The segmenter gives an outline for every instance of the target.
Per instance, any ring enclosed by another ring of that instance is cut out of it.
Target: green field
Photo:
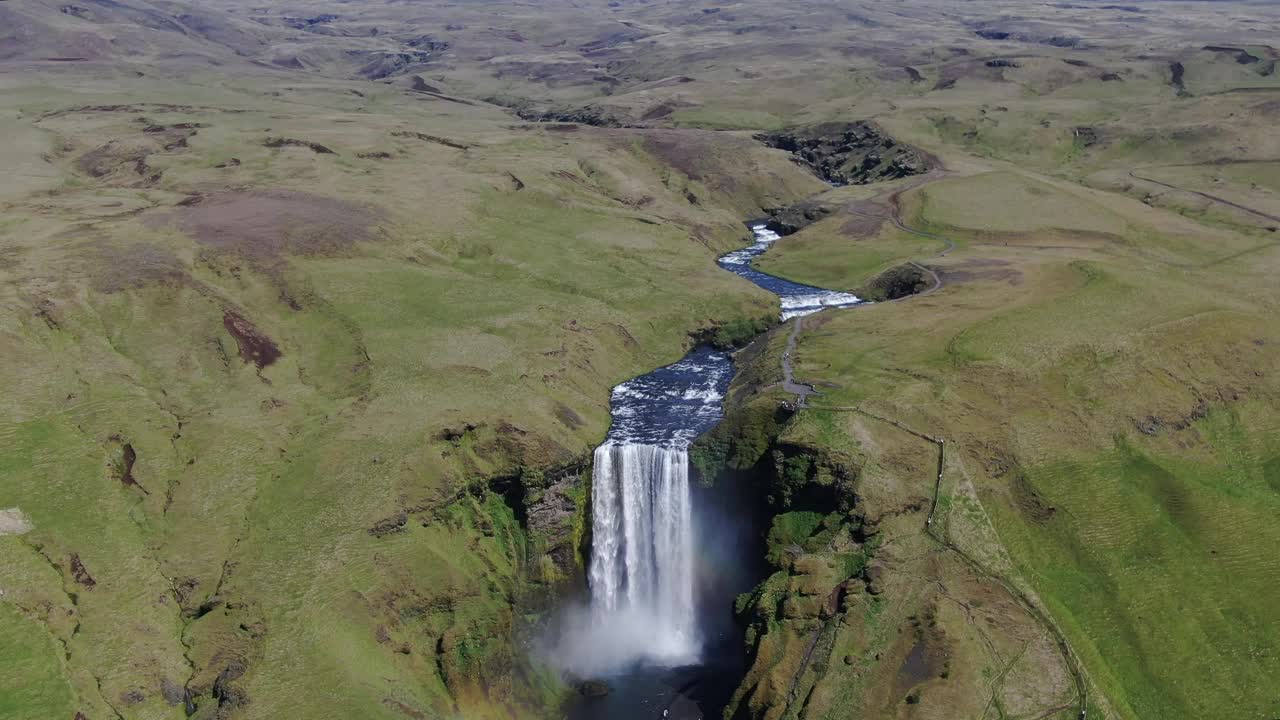
[[[1185,238],[1162,244],[1162,235],[1131,216],[1123,224],[1137,231],[1113,246],[998,252],[979,241],[931,263],[949,283],[940,292],[911,303],[836,314],[800,340],[797,375],[824,387],[821,405],[864,404],[954,440],[963,458],[957,471],[973,483],[1015,568],[1061,624],[1111,712],[1121,717],[1206,717],[1225,712],[1262,716],[1276,711],[1275,699],[1256,689],[1275,685],[1280,668],[1265,629],[1280,620],[1265,588],[1274,583],[1278,565],[1263,549],[1276,542],[1265,518],[1275,512],[1275,421],[1266,409],[1275,400],[1270,347],[1278,330],[1268,314],[1278,298],[1267,288],[1277,255],[1273,247],[1195,270],[1172,272],[1151,265],[1148,256],[1180,248]],[[951,216],[929,187],[920,192],[932,227],[972,227],[968,207]],[[1061,214],[1055,226],[1069,234],[1097,229],[1097,213],[1081,213],[1078,224]],[[1225,250],[1216,246],[1190,249],[1191,257]],[[1031,228],[1007,246],[1033,242]],[[793,247],[794,261],[817,252]]]

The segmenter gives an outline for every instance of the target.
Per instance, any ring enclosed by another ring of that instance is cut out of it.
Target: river
[[[588,569],[590,604],[572,625],[574,634],[560,642],[557,661],[575,676],[603,680],[611,687],[607,695],[582,698],[569,712],[574,720],[625,720],[662,717],[684,720],[718,716],[746,669],[741,631],[732,618],[732,600],[761,581],[762,531],[747,504],[724,490],[690,484],[688,448],[697,437],[713,427],[723,417],[723,400],[735,371],[729,354],[698,346],[678,362],[616,386],[611,397],[612,424],[605,442],[595,450],[592,484],[592,554]],[[863,302],[856,296],[792,282],[755,269],[751,263],[781,238],[762,223],[752,223],[753,245],[718,258],[719,265],[780,297],[782,320]]]

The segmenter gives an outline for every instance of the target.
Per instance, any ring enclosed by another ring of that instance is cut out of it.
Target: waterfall
[[[621,649],[634,658],[674,664],[696,661],[698,646],[695,624],[692,513],[690,503],[687,450],[681,447],[608,442],[597,448],[594,455],[593,492],[593,549],[589,575],[594,621],[606,626],[619,623],[641,625],[643,632],[608,633],[613,637],[634,639],[640,646]]]
[[[586,606],[571,608],[558,623],[564,628],[549,651],[556,664],[577,677],[602,677],[628,672],[637,665],[675,667],[699,663],[703,643],[697,591],[698,567],[695,536],[697,512],[692,506],[688,454],[692,441],[722,418],[722,402],[733,372],[730,356],[703,346],[690,351],[682,360],[615,386],[610,400],[613,422],[604,443],[595,449],[592,482],[592,546],[587,575],[591,596]]]

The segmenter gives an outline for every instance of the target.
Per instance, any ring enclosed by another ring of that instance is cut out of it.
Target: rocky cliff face
[[[811,198],[783,208],[769,209],[770,219],[766,222],[769,229],[783,236],[791,235],[837,212],[840,208],[839,204]]]
[[[932,278],[921,266],[914,264],[903,264],[889,269],[877,276],[858,292],[859,296],[875,302],[897,300],[927,291],[932,284]]]
[[[589,529],[587,504],[590,498],[591,473],[589,460],[584,457],[554,471],[539,480],[526,480],[524,504],[527,512],[527,529],[531,542],[529,557],[534,581],[555,586],[580,574],[583,566],[585,546]]]
[[[734,615],[744,630],[748,669],[725,711],[726,716],[759,720],[780,718],[799,709],[812,688],[825,681],[840,627],[867,613],[877,589],[868,572],[875,550],[874,528],[866,525],[855,491],[861,472],[860,459],[844,451],[789,439],[797,423],[806,422],[786,397],[771,393],[784,335],[776,331],[763,336],[736,357],[739,373],[727,402],[725,421],[694,443],[690,457],[703,483],[723,483],[761,507],[761,514],[768,517],[765,536],[765,574],[757,586],[736,598]],[[829,681],[838,684],[849,679],[837,671]]]
[[[856,121],[847,123],[831,123],[760,134],[756,138],[773,148],[790,151],[798,162],[810,168],[827,182],[838,185],[865,184],[926,173],[933,164],[928,154],[912,146],[899,143],[876,124],[868,121]]]

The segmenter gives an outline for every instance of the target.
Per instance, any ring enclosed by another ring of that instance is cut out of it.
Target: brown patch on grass
[[[415,75],[411,77],[412,83],[411,89],[418,92],[437,93],[437,94],[442,92],[441,88],[431,85],[424,80],[420,75]]]
[[[898,679],[901,684],[912,687],[928,680],[940,674],[941,668],[940,659],[936,652],[931,652],[930,643],[926,640],[917,640],[899,668],[898,673]]]
[[[275,149],[287,147],[301,147],[309,149],[318,154],[337,154],[332,149],[314,142],[290,138],[269,138],[262,143],[266,147]]]
[[[391,698],[383,698],[382,703],[408,717],[418,720],[422,720],[427,717],[425,713],[414,708],[398,700]]]
[[[139,113],[154,112],[191,113],[200,110],[222,112],[235,114],[247,112],[244,110],[223,108],[212,106],[198,106],[171,104],[145,103],[125,104],[86,106],[77,106],[49,112],[42,115],[42,119],[62,116],[70,114],[95,112],[110,113]]]
[[[937,620],[937,607],[930,605],[923,613],[907,617],[914,640],[893,677],[893,694],[910,704],[917,704],[920,699],[919,687],[935,679],[948,677],[949,669],[947,639]]]
[[[480,426],[472,423],[463,423],[462,425],[454,427],[448,427],[440,430],[434,435],[435,439],[445,441],[455,445],[461,442],[463,438],[479,429]]]
[[[971,258],[958,263],[935,269],[945,284],[956,284],[980,281],[1003,282],[1016,286],[1021,285],[1023,278],[1022,272],[1007,261],[995,259],[985,259]]]
[[[890,216],[890,210],[874,200],[858,200],[850,203],[843,208],[842,213],[847,218],[838,231],[843,235],[854,239],[872,237],[876,235]]]
[[[77,553],[72,553],[69,558],[71,573],[75,582],[85,587],[91,588],[97,585],[96,581],[88,571]]]
[[[168,249],[148,243],[135,243],[124,246],[113,246],[101,241],[94,243],[93,262],[90,267],[93,288],[99,292],[114,293],[156,284],[181,285],[189,282],[191,278],[181,261]]]
[[[1258,114],[1266,118],[1280,118],[1280,100],[1271,100],[1251,106],[1249,110]]]
[[[35,316],[43,321],[50,330],[58,331],[62,328],[58,315],[57,307],[52,301],[47,298],[39,298],[33,301],[34,311]]]
[[[1014,504],[1018,511],[1026,520],[1036,523],[1044,523],[1052,519],[1056,513],[1057,509],[1045,502],[1023,473],[1019,471],[1014,474],[1010,482],[1009,488]]]
[[[489,370],[475,366],[456,364],[442,366],[441,370],[451,373],[454,373],[473,378],[488,378],[493,373]]]
[[[386,535],[403,531],[408,522],[408,515],[406,511],[401,511],[397,514],[379,521],[367,530],[368,534],[377,537],[382,537]]]
[[[575,430],[583,426],[585,422],[577,412],[562,403],[556,402],[555,413],[558,420],[567,427]]]
[[[120,469],[120,482],[127,487],[136,487],[146,494],[149,494],[137,481],[133,474],[133,469],[137,459],[137,454],[131,443],[124,443],[122,447],[122,455]]]
[[[178,209],[155,220],[175,220],[181,229],[194,237],[198,242],[215,250],[237,254],[248,259],[260,261],[275,260],[285,255],[327,255],[346,250],[356,243],[370,239],[370,228],[380,216],[367,207],[331,198],[284,190],[234,191],[206,196],[199,204]]]
[[[1197,422],[1208,416],[1209,406],[1204,398],[1199,398],[1191,408],[1184,413],[1167,416],[1148,415],[1143,418],[1133,420],[1135,427],[1144,434],[1155,436],[1167,429],[1180,432],[1189,429]]]
[[[870,217],[862,215],[850,215],[846,221],[842,224],[839,230],[840,234],[855,239],[872,237],[876,235],[885,222],[885,218]]]
[[[146,161],[150,155],[163,152],[173,152],[187,148],[189,139],[197,133],[197,128],[202,126],[196,123],[183,123],[172,126],[147,124],[142,130],[142,137],[114,139],[87,152],[78,158],[75,164],[78,170],[95,179],[130,186],[148,186],[157,183],[161,177],[161,172],[150,167]]]
[[[566,170],[555,170],[550,173],[552,177],[567,181],[585,187],[589,185],[589,184],[586,180],[571,172]]]
[[[615,323],[606,323],[606,326],[613,330],[621,340],[626,348],[633,350],[639,348],[639,343],[626,327]]]
[[[460,150],[467,150],[470,146],[466,144],[438,136],[426,134],[414,131],[396,131],[391,133],[393,137],[411,138]]]
[[[132,144],[113,140],[82,155],[76,162],[77,169],[95,179],[103,180],[118,179],[123,183],[149,185],[159,182],[161,173],[152,169],[146,161],[155,149],[148,144]]]
[[[694,134],[669,131],[644,133],[644,145],[646,149],[665,163],[695,181],[706,181],[715,179],[707,176],[706,169],[700,161],[706,151],[705,144],[694,139]]]
[[[922,495],[907,496],[898,506],[883,508],[876,512],[868,512],[864,518],[864,524],[868,532],[875,532],[881,523],[887,519],[907,515],[923,513],[929,507],[929,498]]]
[[[487,432],[482,433],[475,446],[476,456],[493,461],[504,460],[512,467],[543,467],[564,464],[573,458],[573,453],[543,433],[524,429],[503,420],[491,433]]]
[[[1170,78],[1169,84],[1176,90],[1178,97],[1185,96],[1187,93],[1184,80],[1185,74],[1185,66],[1180,62],[1172,62],[1169,64]]]
[[[276,361],[282,354],[275,342],[263,333],[250,321],[234,311],[225,310],[223,321],[224,326],[236,341],[241,358],[246,362],[252,362],[261,370]]]
[[[668,117],[679,109],[693,107],[693,103],[677,100],[666,100],[647,109],[639,118],[643,121],[653,121]]]

